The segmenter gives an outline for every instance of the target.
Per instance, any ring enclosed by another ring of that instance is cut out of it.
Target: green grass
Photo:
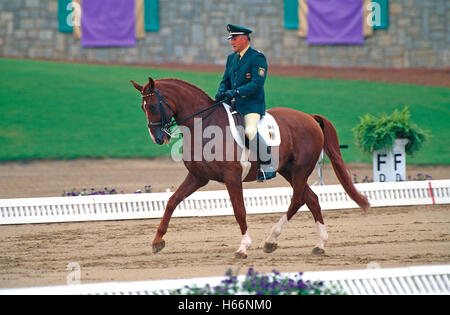
[[[140,108],[140,97],[128,80],[132,79],[142,84],[151,76],[155,78],[176,77],[196,84],[213,97],[221,80],[222,73],[201,73],[127,66],[114,66],[49,62],[29,60],[0,59],[0,111],[1,115],[0,132],[0,160],[41,159],[70,159],[84,157],[151,157],[170,154],[170,147],[154,145],[148,134],[145,117]],[[325,116],[334,124],[338,132],[341,144],[348,144],[350,148],[342,151],[346,162],[371,162],[371,156],[362,153],[356,149],[351,129],[359,123],[359,118],[366,113],[376,114],[382,112],[390,113],[396,108],[402,109],[405,105],[409,106],[412,121],[420,127],[429,131],[432,137],[414,157],[408,157],[407,164],[450,164],[450,123],[450,88],[356,81],[330,80],[307,78],[291,78],[271,76],[270,71],[265,88],[267,108],[283,106]]]

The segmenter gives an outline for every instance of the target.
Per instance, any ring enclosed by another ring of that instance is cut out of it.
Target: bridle
[[[147,94],[142,94],[142,98],[143,98],[155,95],[157,96],[160,113],[160,121],[154,122],[149,122],[148,127],[150,128],[158,126],[161,126],[161,130],[171,137],[172,135],[169,129],[175,125],[178,125],[196,116],[214,108],[217,109],[217,105],[221,104],[222,101],[217,102],[212,105],[193,114],[185,118],[180,121],[176,121],[175,116],[176,112],[173,108],[155,88],[154,91]],[[170,119],[166,118],[168,117],[166,107],[172,111],[173,115]],[[215,111],[211,111],[210,113],[203,118],[207,117]],[[193,125],[188,129],[191,129],[195,126]],[[150,106],[155,105],[154,103]]]
[[[169,119],[166,117],[168,117],[166,109],[166,106],[171,110],[174,115],[176,113],[172,106],[164,99],[156,89],[155,89],[151,92],[147,94],[142,94],[143,99],[150,96],[156,95],[158,99],[158,103],[160,112],[160,121],[154,122],[149,122],[148,125],[149,128],[155,127],[157,126],[161,126],[161,130],[170,136],[171,136],[170,132],[170,128],[176,124],[178,123],[174,119],[172,120],[173,117]],[[153,103],[151,106],[154,105]]]

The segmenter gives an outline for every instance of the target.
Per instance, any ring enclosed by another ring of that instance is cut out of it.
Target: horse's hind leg
[[[328,237],[321,212],[321,208],[317,196],[307,184],[307,178],[313,169],[307,170],[300,168],[295,169],[290,165],[286,165],[284,169],[280,170],[280,174],[290,183],[293,188],[293,196],[288,210],[274,227],[272,228],[271,233],[266,240],[264,247],[264,252],[271,253],[277,249],[277,239],[280,234],[282,229],[301,207],[306,203],[312,214],[316,223],[319,236],[319,243],[314,247],[313,252],[315,254],[324,254],[325,250],[324,250]]]
[[[327,234],[323,218],[321,212],[321,208],[318,199],[317,195],[313,192],[309,186],[306,186],[305,193],[304,192],[305,201],[313,216],[316,224],[319,237],[319,243],[313,248],[312,253],[318,255],[323,255],[325,252],[325,246],[327,242],[328,238],[328,234]]]
[[[282,229],[294,215],[305,202],[304,197],[304,191],[306,183],[306,179],[302,182],[303,181],[293,182],[290,171],[285,171],[281,170],[280,173],[293,187],[293,194],[290,205],[287,212],[284,214],[277,224],[273,227],[269,236],[266,240],[264,247],[264,252],[269,253],[274,252],[277,248],[277,239],[280,234]]]
[[[303,199],[299,199],[292,197],[291,203],[287,212],[282,217],[276,225],[272,227],[271,233],[266,240],[264,247],[264,252],[269,253],[274,252],[278,247],[277,243],[277,239],[281,232],[283,227],[287,224],[290,219],[298,210],[304,203]]]
[[[208,180],[202,179],[189,173],[188,174],[184,181],[170,198],[168,202],[163,216],[158,227],[157,232],[154,239],[152,243],[152,250],[154,254],[162,250],[165,246],[165,242],[162,237],[166,234],[169,222],[174,211],[178,204],[194,192],[208,183]]]
[[[311,252],[316,255],[323,255],[325,252],[325,247],[328,237],[322,215],[320,206],[317,195],[312,190],[307,184],[300,199],[299,195],[294,193],[288,210],[274,227],[272,228],[271,233],[266,240],[264,247],[264,252],[271,253],[277,249],[277,239],[280,234],[282,229],[288,222],[303,204],[306,204],[310,210],[314,218],[319,236],[319,241]]]

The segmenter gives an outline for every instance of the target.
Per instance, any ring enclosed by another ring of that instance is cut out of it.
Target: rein
[[[222,101],[217,102],[212,105],[197,112],[185,118],[180,121],[175,121],[177,120],[173,116],[171,121],[166,121],[167,113],[165,109],[165,105],[171,110],[174,115],[176,113],[172,106],[164,99],[155,88],[154,91],[150,93],[146,94],[142,94],[142,98],[151,96],[156,95],[158,99],[158,103],[160,107],[161,116],[161,120],[158,122],[150,122],[147,127],[162,126],[161,130],[167,134],[167,135],[172,136],[169,129],[175,125],[178,125],[203,113],[212,109],[218,109],[217,105],[221,104]],[[215,111],[211,111],[208,115],[203,118],[205,118],[212,114]],[[193,128],[195,124],[188,128],[189,130]]]

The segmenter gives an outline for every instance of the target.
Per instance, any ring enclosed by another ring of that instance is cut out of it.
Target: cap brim
[[[227,38],[227,39],[231,39],[233,36],[242,35],[246,35],[246,33],[242,32],[231,32]]]

